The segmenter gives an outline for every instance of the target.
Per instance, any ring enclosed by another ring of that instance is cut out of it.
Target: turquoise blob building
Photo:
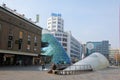
[[[42,37],[42,42],[47,44],[42,48],[41,52],[42,50],[42,55],[51,56],[52,56],[52,58],[51,62],[57,64],[70,64],[71,63],[70,59],[67,54],[63,47],[62,46],[55,37],[48,32],[49,31],[43,30]]]

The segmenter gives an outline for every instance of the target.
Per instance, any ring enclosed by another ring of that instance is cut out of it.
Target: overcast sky
[[[0,0],[0,4],[5,3],[8,7],[12,9],[16,9],[18,13],[25,14],[25,16],[28,18],[33,18],[31,19],[35,20],[35,15],[38,14],[40,15],[40,21],[38,25],[39,25],[43,28],[47,28],[47,18],[49,18],[52,12],[53,13],[61,13],[64,20],[64,30],[67,31],[71,31],[73,36],[80,41],[80,42],[85,43],[88,41],[96,41],[109,40],[112,47],[113,48],[118,48],[119,46],[119,14],[120,0]]]

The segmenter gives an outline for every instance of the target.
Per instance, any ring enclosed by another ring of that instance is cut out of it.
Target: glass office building
[[[109,58],[109,45],[110,47],[109,41],[105,41],[97,42],[90,42],[92,41],[86,43],[87,51],[86,56],[87,56],[95,52],[98,52],[102,54],[107,58]]]

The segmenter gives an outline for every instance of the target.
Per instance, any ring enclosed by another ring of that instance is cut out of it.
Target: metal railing
[[[92,67],[90,66],[92,65],[73,65],[71,66],[70,66],[63,70],[53,70],[54,75],[55,74],[62,75],[71,75],[83,73],[93,71]]]

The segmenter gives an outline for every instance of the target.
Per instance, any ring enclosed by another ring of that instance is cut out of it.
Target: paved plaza
[[[120,68],[118,67],[112,67],[105,69],[97,71],[90,72],[86,73],[82,73],[75,75],[62,75],[48,74],[47,71],[43,71],[41,70],[41,66],[30,66],[28,67],[0,67],[0,80],[120,80]]]

